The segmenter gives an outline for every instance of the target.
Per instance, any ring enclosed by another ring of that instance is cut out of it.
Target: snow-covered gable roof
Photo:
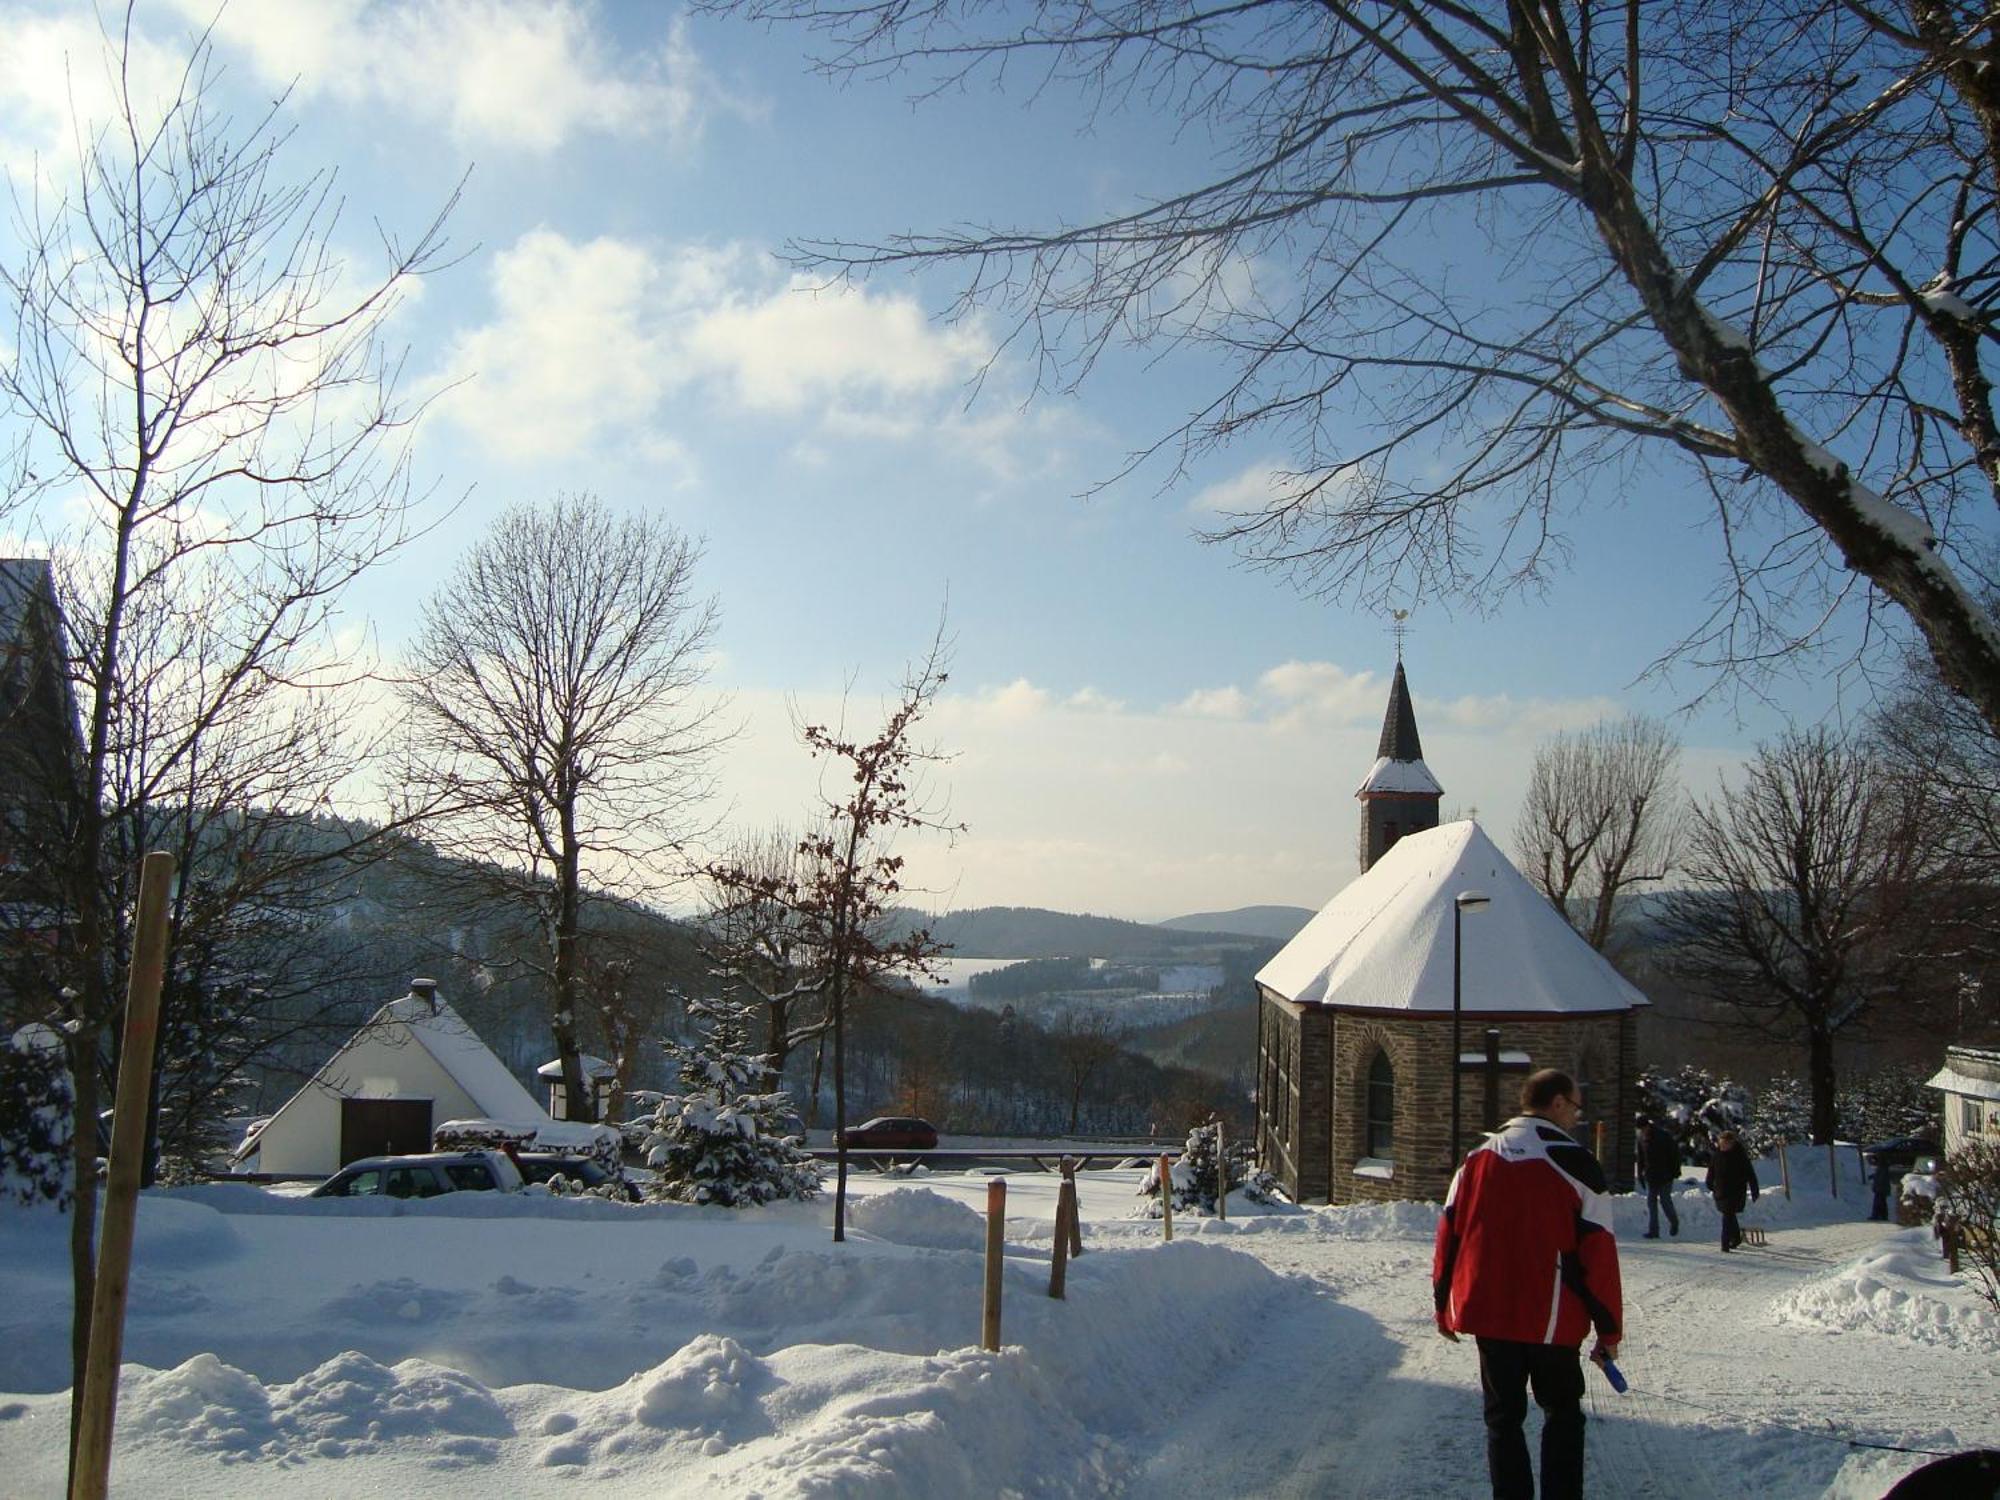
[[[1450,1012],[1452,1005],[1452,914],[1455,895],[1468,890],[1482,891],[1491,903],[1462,917],[1462,1009],[1467,1013],[1588,1013],[1625,1010],[1648,1003],[1643,995],[1570,928],[1553,906],[1521,875],[1475,822],[1467,820],[1404,836],[1369,870],[1337,894],[1257,975],[1258,983],[1287,1001],[1385,1010]]]
[[[540,1125],[549,1122],[545,1110],[447,1002],[411,993],[383,1005],[282,1108],[246,1136],[233,1155],[240,1161],[256,1149],[262,1137],[302,1098],[318,1088],[342,1093],[343,1059],[362,1039],[392,1035],[421,1047],[468,1096],[484,1116],[513,1123]]]
[[[617,1070],[613,1063],[590,1054],[580,1054],[581,1069],[585,1077],[591,1079],[615,1078]],[[562,1063],[559,1057],[537,1067],[537,1077],[559,1081],[562,1074]]]

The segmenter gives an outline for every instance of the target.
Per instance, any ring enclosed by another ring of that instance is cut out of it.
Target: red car
[[[910,1117],[879,1117],[847,1129],[836,1138],[850,1148],[889,1149],[932,1149],[938,1145],[938,1133],[934,1126],[922,1119]]]

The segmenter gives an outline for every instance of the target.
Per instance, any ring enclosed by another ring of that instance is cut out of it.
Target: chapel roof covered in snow
[[[1490,897],[1490,905],[1462,917],[1461,1000],[1465,1013],[1575,1014],[1623,1011],[1649,1002],[1574,931],[1474,822],[1468,820],[1405,835],[1366,872],[1338,893],[1256,976],[1259,984],[1285,1001],[1365,1009],[1448,1012],[1452,1009],[1453,909],[1457,894],[1473,889]]]

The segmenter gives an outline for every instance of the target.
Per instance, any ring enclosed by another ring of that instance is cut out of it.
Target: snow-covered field
[[[1046,1297],[1055,1179],[1010,1174],[1003,1344],[998,1354],[978,1350],[985,1175],[858,1180],[848,1243],[829,1243],[830,1202],[742,1213],[471,1193],[411,1204],[310,1201],[233,1185],[152,1193],[143,1198],[113,1475],[113,1494],[132,1496],[857,1496],[1470,1496],[1486,1492],[1473,1351],[1432,1331],[1427,1280],[1435,1207],[1419,1204],[1261,1213],[1240,1202],[1228,1222],[1177,1220],[1174,1243],[1130,1212],[1136,1171],[1084,1175],[1085,1243],[1062,1303]],[[2000,1323],[1967,1283],[1945,1275],[1927,1232],[1870,1224],[1853,1178],[1838,1202],[1826,1192],[1824,1157],[1798,1152],[1790,1203],[1771,1190],[1745,1221],[1770,1230],[1769,1247],[1719,1255],[1714,1214],[1689,1185],[1681,1237],[1642,1242],[1643,1201],[1621,1200],[1617,1214],[1626,1283],[1628,1397],[1591,1380],[1590,1491],[1603,1496],[1876,1496],[1929,1452],[2000,1445]],[[60,1495],[66,1427],[67,1287],[62,1220],[11,1208],[0,1213],[0,1464],[0,1496]]]

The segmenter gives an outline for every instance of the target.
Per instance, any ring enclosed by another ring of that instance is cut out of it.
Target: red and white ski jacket
[[[1519,1115],[1470,1153],[1451,1185],[1436,1237],[1433,1276],[1437,1326],[1450,1332],[1529,1343],[1578,1346],[1593,1326],[1601,1337],[1619,1338],[1623,1326],[1620,1276],[1605,1175],[1595,1157],[1551,1120]]]

